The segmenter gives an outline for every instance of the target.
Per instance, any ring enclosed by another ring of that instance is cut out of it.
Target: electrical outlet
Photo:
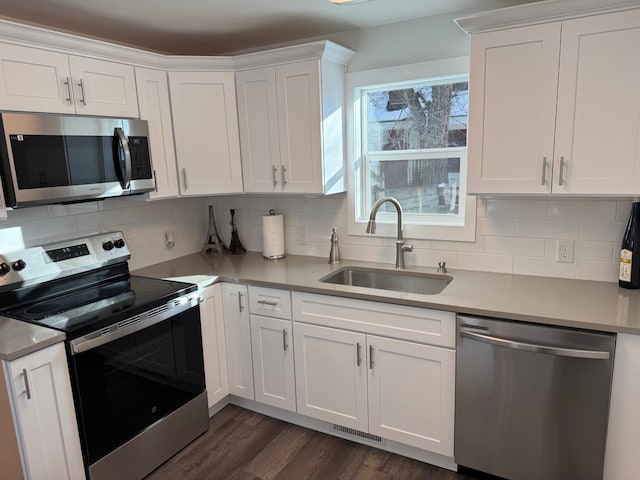
[[[300,245],[306,245],[306,232],[305,227],[300,226],[298,227],[297,228],[297,244]]]
[[[573,263],[574,259],[574,240],[557,240],[556,251],[556,262],[561,263]]]

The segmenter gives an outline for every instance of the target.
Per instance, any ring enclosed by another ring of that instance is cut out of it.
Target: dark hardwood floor
[[[404,457],[297,426],[234,406],[229,405],[210,419],[210,426],[208,431],[148,476],[146,480],[193,480],[197,479],[222,480],[430,480],[475,480],[470,477]]]

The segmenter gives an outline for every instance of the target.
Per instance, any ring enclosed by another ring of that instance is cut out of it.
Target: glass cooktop
[[[44,284],[26,293],[14,292],[12,298],[4,298],[0,306],[0,314],[5,316],[64,331],[72,338],[100,329],[127,318],[157,307],[173,299],[197,290],[197,286],[188,283],[128,275],[128,274],[81,288],[77,285],[85,281],[90,284],[90,279],[81,276],[65,282],[76,282],[76,288],[61,288],[59,283]],[[65,289],[69,293],[57,293]]]

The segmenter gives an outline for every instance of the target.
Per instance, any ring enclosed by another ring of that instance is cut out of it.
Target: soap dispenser
[[[332,233],[330,241],[331,243],[331,247],[329,255],[329,259],[328,264],[339,264],[341,260],[340,257],[339,245],[338,242],[337,230],[334,226],[332,229]]]

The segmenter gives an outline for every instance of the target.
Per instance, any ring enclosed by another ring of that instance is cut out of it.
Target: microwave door
[[[128,140],[124,132],[123,128],[117,126],[114,130],[113,146],[114,158],[116,162],[118,176],[122,189],[125,190],[129,189],[131,181],[131,154]]]

